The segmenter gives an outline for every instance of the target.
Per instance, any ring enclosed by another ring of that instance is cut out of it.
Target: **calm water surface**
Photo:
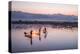
[[[77,35],[78,32],[76,27],[72,28],[74,27],[69,28],[67,27],[56,26],[47,24],[46,25],[42,24],[12,24],[11,36],[12,40],[12,51],[15,52],[22,52],[33,51],[48,50],[56,50],[71,49],[76,49],[77,47],[78,33]],[[32,30],[33,31],[32,36],[32,44],[31,42],[31,38],[25,37],[24,31],[25,32],[29,35],[30,35],[30,31]],[[46,33],[43,32],[44,28],[46,28]],[[40,35],[38,35],[39,31],[40,28],[41,30],[40,31]]]

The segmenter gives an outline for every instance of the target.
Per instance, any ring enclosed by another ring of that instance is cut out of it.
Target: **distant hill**
[[[20,20],[31,21],[66,21],[73,22],[78,20],[78,16],[70,15],[57,14],[49,15],[51,14],[40,14],[28,13],[23,12],[19,11],[11,11],[11,19],[12,21],[16,20]]]

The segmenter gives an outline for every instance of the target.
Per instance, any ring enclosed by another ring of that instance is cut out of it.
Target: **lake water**
[[[77,41],[78,43],[78,30],[77,29],[79,28],[75,27],[71,27],[71,29],[69,26],[67,27],[56,26],[47,24],[46,25],[44,24],[12,24],[11,27],[12,28],[11,32],[12,46],[12,52],[20,52],[35,51],[50,50],[58,50],[71,49],[75,49],[79,46],[76,45],[78,45]],[[26,38],[24,32],[26,32],[29,36],[30,34],[30,33],[32,30],[32,41],[31,43],[31,38],[27,37]],[[46,27],[46,32],[44,32],[44,30]]]

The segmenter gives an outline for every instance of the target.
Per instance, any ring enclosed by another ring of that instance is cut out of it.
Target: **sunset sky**
[[[45,3],[35,2],[31,2],[17,1],[13,1],[12,4],[12,11],[20,11],[32,13],[39,14],[60,14],[69,15],[73,15],[77,16],[78,14],[78,9],[77,5],[63,4],[59,4],[49,3]]]

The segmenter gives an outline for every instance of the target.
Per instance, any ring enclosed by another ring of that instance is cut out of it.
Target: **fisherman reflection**
[[[43,30],[44,36],[45,39],[47,36],[47,31],[46,26]]]

